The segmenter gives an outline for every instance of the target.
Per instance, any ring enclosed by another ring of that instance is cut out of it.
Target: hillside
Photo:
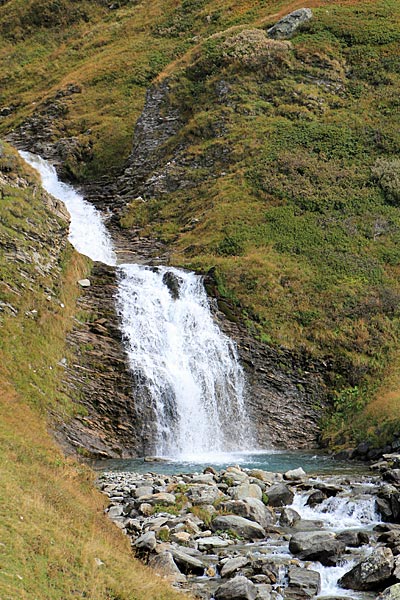
[[[169,244],[172,264],[207,271],[213,267],[219,293],[256,338],[275,348],[295,349],[328,364],[334,414],[325,423],[326,438],[338,443],[359,441],[369,434],[383,443],[398,429],[399,371],[398,347],[399,251],[399,112],[398,108],[400,8],[396,0],[325,2],[221,1],[77,2],[70,0],[9,0],[1,4],[1,135],[13,133],[15,139],[63,162],[63,175],[84,183],[110,177],[120,200],[113,207],[124,228],[139,228],[142,234]],[[283,15],[302,6],[311,6],[315,15],[290,41],[268,40],[265,31]],[[147,145],[145,123],[155,115],[173,124]],[[132,132],[144,107],[141,121],[137,125],[132,154]]]

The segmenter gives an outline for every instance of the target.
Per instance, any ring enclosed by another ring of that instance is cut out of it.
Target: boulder
[[[221,585],[217,588],[214,594],[215,600],[255,600],[257,596],[257,588],[250,580],[243,576],[236,576],[236,577]]]
[[[273,26],[267,30],[267,33],[270,38],[277,39],[290,39],[295,33],[301,25],[312,19],[313,14],[310,8],[301,8],[285,16]]]
[[[179,298],[180,288],[183,282],[182,278],[177,275],[171,271],[168,271],[164,273],[162,280],[163,284],[166,285],[173,299],[176,300]]]
[[[231,576],[235,571],[245,566],[249,563],[249,559],[244,556],[240,556],[228,560],[223,566],[220,573],[222,578]]]
[[[214,548],[223,548],[228,546],[232,544],[232,540],[227,540],[222,538],[218,536],[210,536],[208,537],[202,537],[197,539],[198,548],[202,551],[203,550],[208,551]]]
[[[216,486],[208,485],[200,485],[196,484],[196,485],[191,486],[187,493],[188,498],[193,505],[211,505],[217,500],[223,496],[221,492]]]
[[[246,518],[259,524],[264,528],[274,524],[276,520],[275,515],[272,510],[265,506],[262,501],[255,498],[247,498],[244,500],[240,500],[224,502],[221,506],[226,512]]]
[[[262,496],[262,491],[259,485],[255,484],[247,483],[245,482],[234,488],[232,493],[232,497],[237,500],[240,500],[250,498],[255,498],[261,500]]]
[[[154,550],[156,546],[157,541],[156,540],[156,536],[154,531],[148,531],[142,535],[134,542],[133,547],[142,552],[150,552]]]
[[[314,490],[309,496],[307,500],[306,505],[313,507],[327,499],[327,495],[321,490]]]
[[[285,480],[292,481],[296,481],[301,480],[304,476],[305,478],[306,474],[304,470],[300,467],[299,468],[291,470],[285,472],[283,476]]]
[[[266,534],[265,530],[257,523],[239,516],[233,515],[226,516],[219,516],[214,519],[212,523],[212,527],[213,531],[230,531],[239,536],[246,539],[258,539],[265,538]]]
[[[337,539],[344,543],[346,547],[352,547],[356,548],[364,544],[369,544],[369,536],[364,532],[359,532],[351,530],[347,530],[337,534]]]
[[[299,520],[300,522],[301,517],[298,512],[293,509],[289,507],[284,507],[281,512],[280,518],[279,522],[282,527],[293,527]]]
[[[147,503],[152,505],[161,504],[170,506],[176,504],[176,499],[175,495],[170,493],[164,492],[160,492],[155,494],[143,496],[138,499],[141,503]]]
[[[313,560],[321,562],[325,566],[335,566],[340,556],[345,549],[345,544],[337,539],[334,533],[326,532],[301,532],[296,534],[290,539],[289,546],[289,550],[301,560]]]
[[[149,566],[153,568],[156,572],[165,577],[176,583],[182,583],[186,582],[186,578],[179,570],[175,562],[171,553],[167,551],[160,554],[151,557],[149,561]]]
[[[289,567],[288,574],[288,586],[285,591],[285,599],[296,600],[314,598],[320,592],[321,586],[321,578],[318,572],[297,566],[293,565]]]
[[[176,548],[171,547],[171,553],[175,562],[181,570],[185,573],[193,573],[199,575],[203,575],[204,573],[205,566],[202,561],[186,552]]]
[[[283,483],[278,483],[265,490],[268,497],[268,504],[275,507],[287,505],[292,503],[294,496],[293,492]]]
[[[400,584],[396,584],[387,588],[378,596],[377,600],[400,600]]]
[[[78,284],[83,288],[85,288],[90,287],[91,283],[90,280],[85,278],[85,279],[78,280]]]
[[[339,579],[339,585],[344,588],[361,591],[372,591],[384,589],[394,570],[394,560],[392,552],[389,548],[377,547],[367,558],[359,563],[352,569]]]

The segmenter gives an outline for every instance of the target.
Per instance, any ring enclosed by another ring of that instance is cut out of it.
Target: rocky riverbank
[[[250,470],[233,466],[218,472],[209,466],[203,473],[174,475],[113,472],[103,473],[99,478],[99,487],[109,498],[108,516],[130,537],[134,553],[177,587],[190,591],[196,598],[222,600],[305,600],[323,596],[333,598],[371,598],[386,589],[384,598],[395,598],[400,579],[400,456],[392,454],[373,466],[373,474],[316,477],[307,475],[301,468],[283,473],[275,473],[257,469]]]

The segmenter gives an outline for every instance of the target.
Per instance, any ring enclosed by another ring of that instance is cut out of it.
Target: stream
[[[152,267],[133,264],[118,265],[111,238],[100,213],[69,185],[59,181],[55,168],[43,159],[27,152],[20,152],[21,156],[40,173],[44,189],[65,204],[71,216],[69,239],[76,249],[93,260],[116,266],[118,278],[116,304],[130,368],[147,386],[157,422],[153,459],[101,461],[92,464],[99,473],[99,487],[110,497],[109,516],[130,538],[136,553],[180,587],[189,588],[199,598],[267,600],[323,598],[375,598],[375,592],[346,590],[337,581],[356,564],[376,551],[382,518],[377,509],[377,498],[384,488],[380,478],[370,474],[364,465],[340,463],[319,452],[284,452],[256,447],[246,408],[246,383],[234,343],[222,333],[213,319],[201,277],[189,272],[170,267]],[[292,538],[305,533],[326,535],[341,547],[334,559],[320,562],[311,554],[309,560],[293,549]],[[238,595],[223,595],[228,563],[237,565],[230,574],[242,578],[238,583],[249,587]],[[231,515],[257,523],[261,533],[251,533],[231,519],[230,528],[223,524]],[[275,505],[271,501],[276,486],[289,490],[286,498]],[[312,494],[319,500],[315,503],[309,502]],[[300,472],[292,476],[290,472],[300,468]]]

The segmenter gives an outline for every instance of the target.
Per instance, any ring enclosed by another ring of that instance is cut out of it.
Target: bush
[[[385,196],[385,199],[392,204],[396,205],[400,205],[400,159],[389,159],[379,158],[377,160],[372,168],[372,174],[373,178],[379,185],[383,191]]]

